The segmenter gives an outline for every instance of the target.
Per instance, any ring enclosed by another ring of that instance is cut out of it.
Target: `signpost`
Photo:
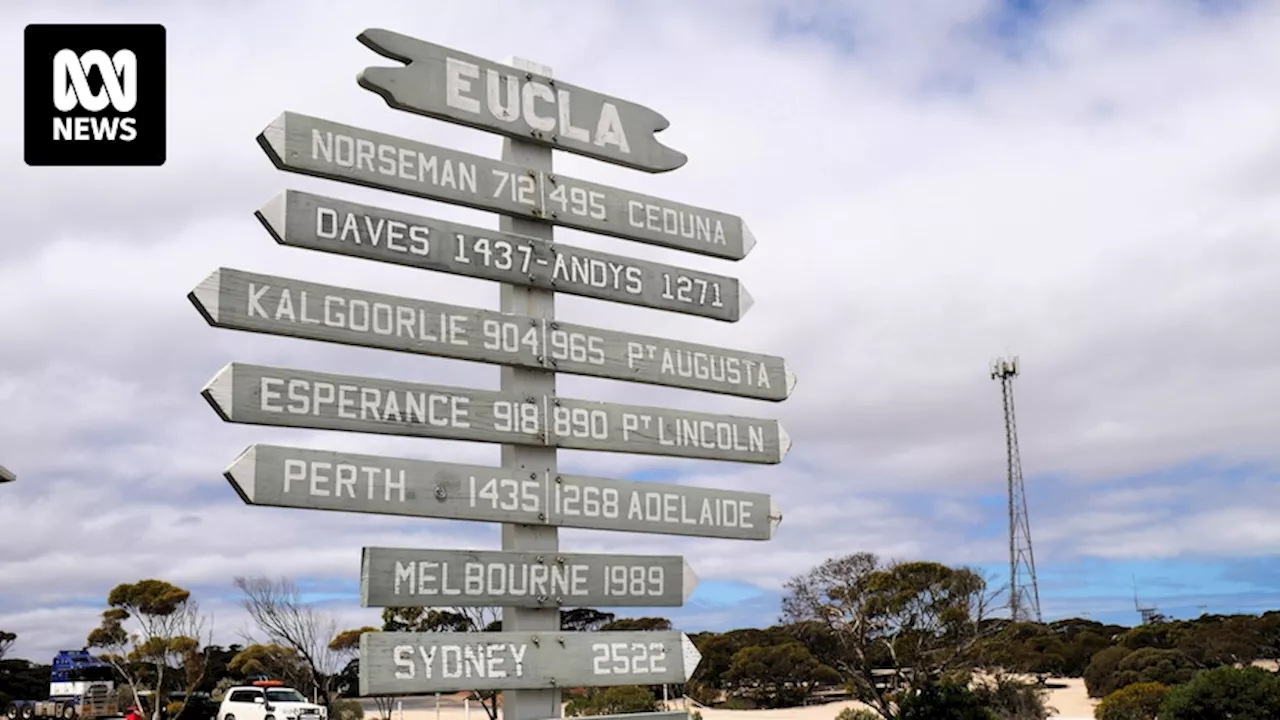
[[[365,547],[363,556],[361,586],[362,604],[367,607],[434,607],[444,604],[457,607],[680,607],[697,585],[697,576],[682,556],[650,556],[455,550],[424,550]]]
[[[285,245],[463,276],[538,288],[603,300],[737,323],[754,303],[744,284],[734,278],[555,243],[533,237],[510,234],[288,189],[270,200],[255,213],[275,240]]]
[[[410,517],[533,525],[742,540],[771,540],[782,514],[769,495],[749,492],[542,472],[375,456],[258,444],[248,447],[223,473],[245,503],[258,506],[351,512]]]
[[[533,219],[556,225],[729,260],[743,260],[757,242],[742,217],[554,174],[548,169],[533,168],[532,156],[525,153],[528,162],[509,159],[501,161],[297,113],[284,112],[258,135],[258,143],[278,169],[502,214],[510,218]],[[536,224],[516,233],[536,235]]]
[[[669,121],[657,112],[634,103],[554,80],[549,75],[516,68],[383,29],[367,29],[358,36],[358,41],[383,56],[408,64],[401,68],[370,67],[359,74],[358,85],[382,96],[390,107],[471,127],[648,172],[666,172],[684,166],[688,157],[657,142],[652,135],[669,127]]]
[[[230,363],[209,382],[202,394],[224,420],[235,423],[499,443],[525,447],[574,449],[765,464],[779,464],[790,448],[790,438],[778,421],[569,399],[538,393],[538,389],[505,388],[498,392],[236,363]]]
[[[210,324],[217,327],[411,353],[675,387],[774,401],[786,399],[796,379],[782,358],[556,322],[544,318],[524,317],[222,268],[215,271],[187,296]]]
[[[683,684],[691,677],[702,656],[686,634],[675,631],[585,632],[578,633],[554,630],[537,632],[433,633],[373,632],[361,635],[359,680],[362,695],[400,695],[465,690],[509,690],[554,688],[557,696],[560,688],[636,685]]]
[[[404,66],[367,68],[357,82],[397,109],[505,136],[499,160],[286,111],[259,134],[256,141],[279,170],[496,213],[500,227],[490,230],[293,190],[282,192],[255,213],[278,244],[501,283],[498,312],[222,268],[188,294],[192,303],[214,327],[498,365],[501,381],[497,392],[231,362],[204,387],[202,395],[226,422],[501,443],[500,468],[252,444],[223,473],[246,503],[261,506],[501,523],[501,550],[363,548],[362,604],[373,607],[502,607],[502,631],[490,633],[364,633],[360,642],[360,694],[397,695],[463,690],[502,690],[505,720],[550,720],[558,716],[563,687],[664,685],[688,681],[702,656],[681,632],[565,632],[560,627],[560,607],[677,607],[690,597],[698,578],[683,557],[562,553],[559,527],[769,541],[782,517],[770,495],[559,473],[557,448],[767,464],[780,463],[791,441],[778,421],[558,397],[558,372],[779,402],[789,397],[797,381],[783,358],[559,322],[554,292],[731,322],[738,322],[753,304],[750,293],[734,278],[555,243],[552,230],[559,226],[727,260],[743,260],[757,242],[742,217],[559,175],[551,167],[554,148],[650,173],[673,171],[688,159],[654,139],[669,121],[648,107],[554,80],[551,69],[516,59],[504,65],[384,29],[361,32],[359,42]],[[626,715],[631,720],[688,720],[685,712]]]

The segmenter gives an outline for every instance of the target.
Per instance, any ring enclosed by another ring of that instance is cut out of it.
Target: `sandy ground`
[[[775,710],[720,710],[699,707],[703,720],[832,720],[843,708],[861,706],[855,702],[837,702],[823,705]],[[439,712],[436,711],[434,698],[424,697],[404,701],[402,714],[393,712],[391,720],[487,720],[484,710],[473,702],[469,714],[458,699],[448,697],[442,698]],[[1093,720],[1093,701],[1088,697],[1082,679],[1050,679],[1049,705],[1058,712],[1054,717],[1060,720]],[[375,720],[376,713],[370,705],[366,719]],[[672,710],[684,709],[679,700],[671,703]],[[690,704],[690,710],[695,709],[696,705]]]

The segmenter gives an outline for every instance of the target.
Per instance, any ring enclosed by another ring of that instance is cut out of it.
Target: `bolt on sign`
[[[498,214],[498,229],[482,228],[286,189],[254,212],[279,245],[501,283],[500,309],[471,308],[228,268],[215,269],[188,297],[212,327],[494,365],[504,368],[499,391],[230,362],[201,391],[224,422],[497,443],[503,448],[500,468],[265,445],[251,445],[223,473],[247,505],[504,524],[501,550],[362,548],[361,603],[368,607],[502,607],[505,632],[486,633],[365,633],[360,640],[360,694],[403,695],[460,690],[501,690],[507,720],[547,720],[565,687],[685,683],[700,662],[700,653],[683,632],[564,632],[559,621],[560,607],[678,607],[694,592],[698,577],[684,557],[561,552],[558,527],[760,541],[772,539],[783,515],[768,494],[565,474],[558,469],[557,448],[771,465],[782,462],[792,441],[778,421],[559,397],[554,379],[564,373],[779,402],[790,397],[797,378],[781,357],[560,322],[554,315],[557,293],[734,323],[752,307],[752,297],[737,278],[558,244],[556,226],[727,260],[746,259],[757,239],[740,216],[559,175],[552,167],[555,149],[654,174],[683,167],[688,157],[654,138],[670,121],[643,105],[557,80],[550,69],[524,60],[499,63],[384,29],[368,29],[357,40],[401,67],[366,67],[357,82],[394,109],[503,136],[502,157],[490,158],[285,110],[256,139],[277,170]],[[636,720],[677,720],[686,712],[628,715]]]

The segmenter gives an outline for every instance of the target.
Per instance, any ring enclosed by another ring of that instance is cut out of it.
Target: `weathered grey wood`
[[[293,112],[284,112],[258,135],[258,143],[278,169],[504,214],[515,218],[538,219],[546,223],[731,260],[741,260],[757,242],[743,220],[738,216],[566,177],[510,162],[504,162]]]
[[[366,607],[666,607],[680,607],[697,586],[697,576],[682,556],[662,556],[388,548],[364,547],[362,563],[361,590],[362,605]]]
[[[209,323],[217,327],[418,354],[698,390],[772,401],[785,400],[795,385],[795,376],[782,358],[570,324],[547,319],[506,314],[248,272],[221,267],[204,280],[187,296]]]
[[[669,121],[655,111],[635,103],[585,89],[544,76],[383,29],[367,29],[358,36],[359,41],[382,56],[406,63],[406,67],[370,67],[358,76],[360,86],[378,94],[393,108],[463,125],[640,170],[656,173],[674,170],[688,162],[686,156],[659,143],[653,135],[669,127]]]
[[[519,470],[256,444],[246,449],[226,470],[224,475],[246,504],[271,507],[351,512],[409,517],[537,525],[682,536],[748,540],[770,540],[782,519],[781,511],[768,494],[552,473],[547,470]]]
[[[485,229],[288,189],[267,202],[255,214],[277,242],[285,245],[452,274],[545,289],[590,298],[732,322],[740,321],[754,302],[744,285],[735,278],[565,245],[533,237]]]
[[[548,290],[505,283],[500,286],[500,308],[503,313],[539,318],[544,323],[555,319],[555,294]],[[504,720],[528,720],[545,708],[560,709],[562,700],[560,689],[549,684],[532,689],[504,691],[502,698]],[[558,528],[546,525],[523,525],[506,523],[500,529],[501,549],[511,551],[535,551],[553,554],[559,550]],[[539,369],[505,367],[500,370],[501,391],[519,396],[552,396],[556,394],[557,376],[555,372]],[[517,604],[501,607],[502,628],[508,631],[559,631],[562,625],[558,608],[524,608]],[[554,446],[534,447],[512,443],[501,446],[502,466],[522,472],[543,468],[547,474],[558,474],[557,452]],[[553,152],[534,143],[507,138],[502,141],[501,158],[503,162],[528,168],[539,173],[550,173],[553,168]],[[499,229],[506,232],[526,234],[550,242],[554,239],[554,227],[524,218],[503,216],[499,218]],[[549,77],[553,70],[527,61],[511,62],[530,72]]]
[[[560,398],[546,395],[493,392],[231,362],[210,381],[201,393],[226,422],[488,442],[520,445],[769,464],[780,463],[790,446],[790,438],[778,421]]]
[[[702,657],[687,635],[677,631],[650,631],[616,632],[505,631],[488,633],[428,633],[372,632],[361,634],[359,683],[361,695],[395,695],[466,690],[497,690],[674,684],[687,683]]]

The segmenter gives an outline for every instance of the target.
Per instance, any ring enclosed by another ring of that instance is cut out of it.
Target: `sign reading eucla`
[[[499,160],[286,111],[259,135],[258,144],[280,170],[496,213],[506,218],[498,232],[296,191],[283,192],[256,212],[264,227],[283,245],[507,284],[501,313],[224,268],[214,272],[188,296],[210,324],[221,328],[520,368],[533,372],[505,374],[499,392],[231,362],[207,385],[202,394],[227,422],[504,444],[507,467],[496,468],[261,445],[250,446],[224,473],[245,502],[256,505],[417,517],[754,540],[769,540],[782,516],[769,495],[566,474],[558,472],[555,448],[770,464],[781,462],[791,442],[777,421],[557,397],[551,378],[559,372],[775,401],[787,399],[796,379],[782,358],[559,322],[540,289],[729,322],[739,321],[753,301],[737,279],[555,243],[554,225],[721,259],[742,260],[756,242],[742,217],[553,173],[549,147],[656,174],[679,168],[688,158],[654,139],[669,121],[643,105],[551,79],[551,69],[517,60],[508,66],[386,30],[370,29],[358,36],[364,45],[404,66],[367,68],[357,80],[393,108],[504,135],[509,151]],[[561,632],[552,615],[522,608],[681,606],[697,584],[697,575],[681,556],[595,555],[531,549],[519,527],[502,551],[364,548],[361,601],[370,607],[508,607],[521,633],[364,633],[360,645],[361,695],[684,683],[702,656],[681,632]],[[528,698],[518,693],[503,701],[512,720],[538,718]],[[640,720],[677,720],[669,714],[646,714]]]

